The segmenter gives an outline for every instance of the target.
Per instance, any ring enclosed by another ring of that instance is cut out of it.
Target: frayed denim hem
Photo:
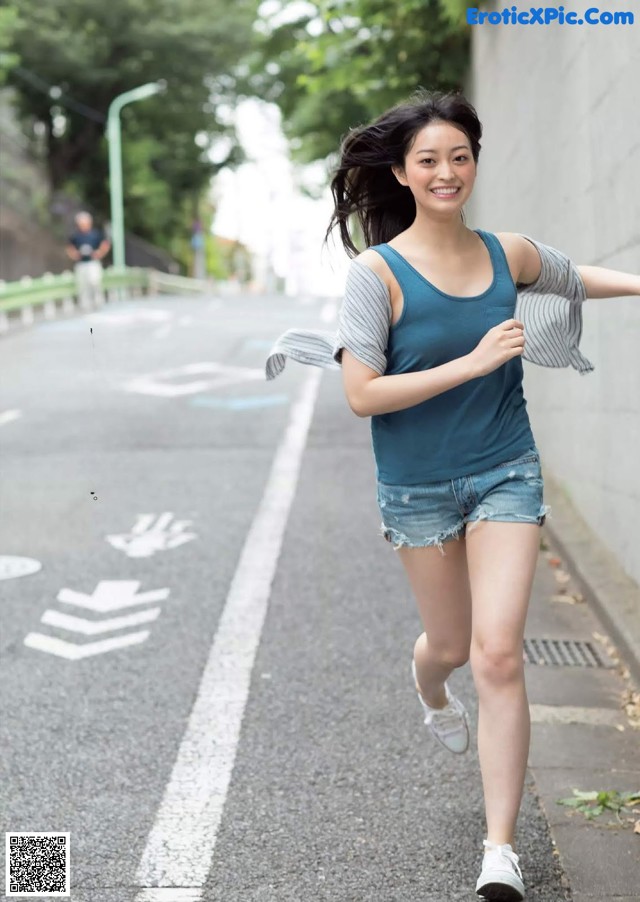
[[[437,546],[443,556],[445,553],[443,547],[444,540],[454,538],[458,540],[464,528],[464,522],[461,522],[448,529],[434,537],[426,538],[419,542],[413,542],[403,533],[391,527],[387,527],[383,522],[380,526],[380,533],[388,542],[394,542],[393,546],[393,550],[397,550],[402,547],[422,547]]]
[[[469,532],[475,528],[481,520],[500,522],[528,522],[543,526],[547,516],[551,510],[551,506],[542,504],[537,517],[526,515],[515,514],[510,517],[503,514],[490,515],[480,506],[478,516],[472,520],[466,519],[433,537],[426,537],[422,540],[415,542],[410,539],[407,535],[392,527],[388,527],[382,522],[380,526],[380,534],[388,541],[393,543],[393,551],[403,547],[424,547],[437,546],[443,556],[445,552],[443,546],[446,540],[455,539],[457,541],[464,531],[467,523]]]

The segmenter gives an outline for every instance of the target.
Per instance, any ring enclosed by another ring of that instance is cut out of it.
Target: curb
[[[543,465],[544,500],[552,509],[545,522],[543,529],[548,529],[550,536],[561,552],[570,573],[577,582],[584,597],[592,606],[608,630],[634,680],[640,687],[640,587],[622,568],[614,555],[593,531],[574,506],[562,486]]]

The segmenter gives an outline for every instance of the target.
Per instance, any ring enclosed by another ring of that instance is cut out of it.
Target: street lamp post
[[[124,105],[146,98],[165,91],[166,87],[166,81],[162,80],[157,82],[147,83],[139,87],[121,94],[114,98],[109,107],[107,123],[107,134],[109,153],[109,167],[113,264],[117,268],[125,268],[124,212],[123,205],[122,167],[120,112]]]

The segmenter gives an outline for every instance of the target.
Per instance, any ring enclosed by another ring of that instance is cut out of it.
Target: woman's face
[[[465,133],[447,122],[429,123],[418,132],[406,155],[404,169],[394,167],[393,171],[400,183],[410,188],[418,205],[427,211],[459,217],[460,211],[471,194],[476,176],[476,165],[472,155],[470,142]]]

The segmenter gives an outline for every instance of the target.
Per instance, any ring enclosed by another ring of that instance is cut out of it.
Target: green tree
[[[103,217],[109,215],[108,156],[105,129],[107,110],[113,97],[145,82],[165,79],[169,85],[166,94],[123,108],[122,115],[126,227],[155,243],[170,247],[177,233],[187,229],[213,173],[240,155],[233,131],[218,111],[234,81],[228,74],[250,42],[256,0],[182,0],[179,6],[172,0],[51,0],[20,0],[19,17],[14,23],[11,48],[21,62],[9,71],[8,80],[18,94],[18,113],[25,124],[42,123],[50,188],[69,190]],[[209,157],[210,147],[224,135],[228,138],[229,157],[214,164]],[[0,0],[0,23],[12,6],[4,0]]]
[[[0,86],[6,82],[7,74],[11,68],[18,64],[19,58],[17,54],[9,51],[14,39],[14,35],[18,27],[18,8],[11,4],[0,6]]]
[[[304,4],[297,16],[287,16],[287,2],[281,0],[279,8],[269,3],[269,15],[259,17],[257,46],[248,64],[245,88],[280,105],[286,131],[297,159],[306,162],[325,157],[335,150],[339,139],[350,127],[370,119],[420,86],[445,90],[462,88],[467,74],[470,46],[470,30],[464,19],[466,4],[459,0],[327,0],[313,0]]]

